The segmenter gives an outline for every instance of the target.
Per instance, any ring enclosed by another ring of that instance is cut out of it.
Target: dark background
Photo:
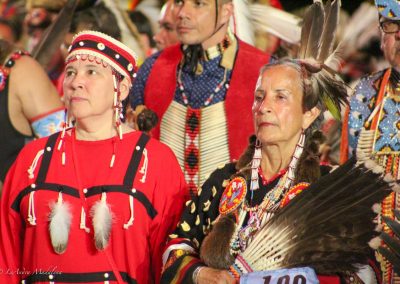
[[[310,5],[314,2],[311,0],[280,0],[281,3],[286,11],[290,11],[306,6]],[[353,0],[343,0],[341,1],[342,5],[341,8],[351,13],[357,9],[359,5],[363,2],[368,2],[373,3],[373,1]]]

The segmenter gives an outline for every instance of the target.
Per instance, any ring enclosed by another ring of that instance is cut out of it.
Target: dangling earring
[[[117,77],[114,73],[113,75],[114,87],[114,103],[113,105],[115,117],[116,129],[117,129],[120,140],[122,140],[122,126],[121,122],[122,114],[122,103],[120,99],[120,83],[117,79]]]
[[[262,144],[258,138],[257,137],[255,144],[255,148],[253,157],[251,165],[251,182],[250,189],[253,191],[258,189],[259,187],[258,174],[258,170],[260,166],[261,160],[261,148]]]
[[[60,151],[62,147],[62,164],[64,167],[66,160],[65,148],[64,139],[66,131],[70,126],[71,128],[72,121],[72,117],[69,117],[69,114],[66,108],[65,107],[64,120],[62,128],[60,140],[58,145],[57,150]]]
[[[290,164],[289,162],[288,173],[287,184],[285,184],[285,188],[289,188],[292,184],[292,183],[295,179],[295,171],[299,160],[301,155],[303,152],[305,141],[305,136],[304,129],[302,129],[300,136],[293,155]]]

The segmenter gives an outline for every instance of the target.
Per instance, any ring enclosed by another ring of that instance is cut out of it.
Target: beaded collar
[[[264,186],[269,184],[276,180],[278,178],[284,175],[287,171],[287,169],[283,169],[274,175],[269,179],[266,178],[263,174],[261,167],[258,168],[258,173],[262,180],[262,183]]]

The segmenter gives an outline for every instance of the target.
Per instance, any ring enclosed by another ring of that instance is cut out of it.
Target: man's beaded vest
[[[400,153],[400,77],[396,70],[392,69],[372,75],[365,80],[363,79],[357,88],[350,102],[349,129],[349,143],[354,149],[356,141],[358,150],[362,150],[373,155],[379,164],[385,167],[387,173],[389,173],[398,180],[400,180],[400,171],[399,167]],[[382,203],[382,214],[394,219],[393,209],[400,209],[400,194],[391,193]],[[379,255],[377,257],[381,264],[384,283],[400,283],[400,277],[394,274],[391,264]],[[387,225],[383,223],[383,230],[392,235]]]

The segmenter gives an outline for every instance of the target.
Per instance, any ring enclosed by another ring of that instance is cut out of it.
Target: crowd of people
[[[400,3],[395,0],[375,0],[372,20],[379,28],[380,44],[386,63],[385,68],[359,78],[354,88],[344,72],[355,53],[348,51],[343,59],[345,45],[337,40],[341,1],[314,1],[302,15],[302,29],[297,44],[289,44],[279,37],[279,23],[266,23],[260,26],[272,25],[273,35],[260,30],[246,30],[270,39],[267,50],[241,38],[237,32],[245,14],[251,27],[252,14],[260,4],[233,0],[171,0],[161,3],[159,19],[152,19],[145,1],[133,1],[128,5],[110,1],[30,1],[21,6],[18,1],[4,1],[0,7],[0,232],[0,283],[226,283],[385,283],[400,282],[400,219],[400,133]],[[283,12],[281,2],[274,0],[262,5],[272,5],[286,24],[286,35],[294,16]]]

